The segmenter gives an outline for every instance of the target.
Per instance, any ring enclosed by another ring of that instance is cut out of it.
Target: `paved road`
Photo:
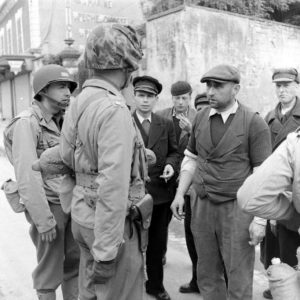
[[[2,190],[0,193],[0,235],[1,239],[0,248],[0,300],[30,300],[37,299],[32,288],[31,274],[32,270],[35,265],[35,251],[28,234],[28,225],[23,214],[16,214],[12,212],[5,199]],[[176,220],[172,220],[170,229],[168,250],[167,257],[167,263],[165,267],[165,286],[173,300],[190,300],[203,299],[198,295],[183,295],[178,292],[178,286],[189,281],[191,274],[191,265],[185,245],[183,230],[183,223]],[[266,278],[263,274],[261,265],[256,259],[256,268],[254,274],[254,300],[262,300],[261,293],[267,286],[267,282]],[[5,179],[13,176],[13,171],[11,166],[7,160],[2,156],[0,156],[0,186]],[[152,297],[145,295],[144,300],[149,300],[153,299]],[[62,300],[60,291],[56,300]]]

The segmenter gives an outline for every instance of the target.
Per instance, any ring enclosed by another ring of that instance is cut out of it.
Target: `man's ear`
[[[233,88],[234,94],[235,95],[237,95],[240,90],[240,84],[235,84]]]

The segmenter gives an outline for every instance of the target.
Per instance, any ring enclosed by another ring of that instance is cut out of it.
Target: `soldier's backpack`
[[[38,118],[33,108],[29,108],[29,109],[23,112],[11,120],[9,124],[6,127],[3,134],[3,139],[5,151],[8,158],[11,164],[13,165],[12,147],[13,135],[14,128],[18,120],[22,118],[28,118],[33,115]],[[25,207],[19,194],[17,182],[10,178],[4,182],[1,187],[5,194],[8,202],[15,213],[20,213],[25,211]]]

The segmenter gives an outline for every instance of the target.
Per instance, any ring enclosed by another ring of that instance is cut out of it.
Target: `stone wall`
[[[274,87],[271,78],[273,69],[277,67],[296,67],[300,72],[300,28],[275,22],[251,18],[197,6],[187,6],[182,9],[161,16],[148,21],[146,29],[147,35],[147,74],[157,77],[163,83],[164,88],[156,108],[163,108],[171,105],[170,87],[172,83],[178,80],[188,80],[192,85],[194,90],[193,97],[199,92],[205,91],[205,84],[201,84],[199,80],[206,71],[217,64],[226,63],[234,65],[241,71],[241,90],[238,96],[240,101],[258,111],[263,115],[277,103]]]

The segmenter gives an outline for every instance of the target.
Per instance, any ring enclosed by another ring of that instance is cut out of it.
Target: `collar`
[[[222,118],[224,125],[231,114],[235,114],[239,106],[237,101],[235,101],[235,102],[231,107],[224,111],[220,112],[213,108],[212,107],[209,114],[209,118],[210,117],[216,114],[220,114]]]
[[[177,114],[176,113],[175,107],[173,107],[172,110],[172,117],[176,117]],[[189,111],[189,106],[187,109],[183,114],[187,119]]]
[[[42,104],[39,101],[35,100],[34,100],[32,104],[32,105],[40,119],[43,119],[48,123],[52,120],[53,114],[48,113]],[[39,109],[36,109],[37,108]]]
[[[283,109],[282,104],[283,103],[279,102],[278,108],[281,114],[284,115],[288,115],[289,113],[289,112],[293,111],[296,106],[298,98],[297,100],[297,96],[295,99],[295,102],[293,106],[287,109]]]
[[[102,79],[94,78],[84,81],[86,82],[83,84],[83,88],[88,87],[94,87],[101,88],[105,90],[109,93],[114,95],[120,98],[123,98],[121,92],[114,86],[110,83]]]
[[[138,111],[136,111],[136,114],[138,119],[140,123],[141,124],[142,124],[144,120],[149,120],[150,124],[152,120],[152,114],[149,114],[151,115],[147,118],[144,118],[144,117],[140,115]]]

